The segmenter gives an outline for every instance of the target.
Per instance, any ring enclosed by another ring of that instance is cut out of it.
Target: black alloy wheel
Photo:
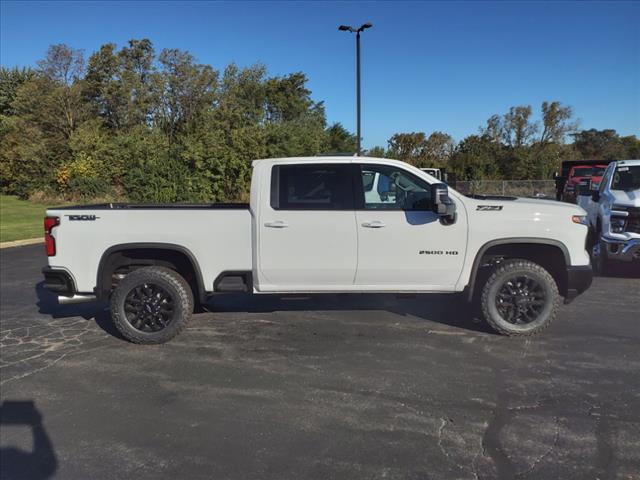
[[[537,319],[543,311],[548,300],[544,286],[539,283],[535,278],[527,275],[515,275],[506,279],[497,294],[495,300],[497,309],[503,319],[512,324],[517,325],[525,325],[529,324]]]
[[[126,320],[137,330],[147,333],[157,332],[167,327],[173,320],[175,313],[174,302],[169,292],[160,286],[152,283],[146,283],[135,287],[129,292],[125,299],[124,309],[126,313]]]
[[[511,258],[502,261],[493,266],[483,287],[480,297],[480,305],[484,318],[491,327],[499,333],[510,336],[526,336],[535,334],[545,329],[556,317],[561,297],[555,279],[544,267],[527,259]]]
[[[194,310],[194,299],[191,287],[182,275],[176,271],[165,267],[155,266],[137,268],[128,274],[118,283],[111,296],[110,302],[111,316],[118,331],[127,339],[132,342],[142,344],[157,344],[169,341],[185,329],[191,318]]]

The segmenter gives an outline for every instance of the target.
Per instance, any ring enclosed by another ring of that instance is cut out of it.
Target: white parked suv
[[[228,291],[258,294],[345,292],[435,292],[458,293],[480,306],[485,319],[495,330],[508,335],[529,335],[544,329],[555,316],[562,298],[568,301],[588,288],[593,277],[588,253],[584,250],[587,231],[585,212],[577,206],[547,200],[462,195],[421,170],[399,161],[361,157],[260,159],[253,164],[250,204],[174,205],[108,204],[47,209],[44,228],[49,265],[44,268],[45,288],[58,293],[61,304],[99,299],[110,301],[112,318],[122,335],[136,343],[162,343],[172,338],[186,326],[194,308]]]
[[[596,267],[604,273],[614,262],[632,262],[640,269],[640,160],[625,160],[611,162],[608,166],[597,189],[579,195],[577,203],[587,211],[593,242],[593,251]]]

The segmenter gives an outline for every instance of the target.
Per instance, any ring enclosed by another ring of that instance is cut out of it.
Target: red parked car
[[[592,189],[598,188],[607,164],[601,165],[579,165],[571,167],[564,189],[563,196],[563,200],[567,202],[576,203],[578,185],[584,180],[590,180],[591,182]]]

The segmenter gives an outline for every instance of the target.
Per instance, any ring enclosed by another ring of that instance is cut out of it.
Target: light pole
[[[372,23],[368,22],[356,29],[356,28],[350,26],[342,25],[337,28],[341,31],[347,31],[352,33],[356,33],[356,47],[357,89],[357,155],[361,156],[361,91],[360,58],[360,33],[366,29],[372,27]]]

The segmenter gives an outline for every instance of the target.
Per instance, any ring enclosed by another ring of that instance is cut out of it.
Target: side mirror
[[[448,194],[448,188],[446,184],[442,183],[436,183],[431,185],[431,206],[433,212],[440,216],[441,222],[444,224],[453,224],[456,219],[456,205],[450,198]]]
[[[597,203],[600,199],[600,195],[598,190],[596,190],[592,192],[591,195],[592,200]]]
[[[593,193],[591,189],[590,181],[581,181],[578,185],[577,190],[577,194],[580,196],[587,196],[592,194]]]

